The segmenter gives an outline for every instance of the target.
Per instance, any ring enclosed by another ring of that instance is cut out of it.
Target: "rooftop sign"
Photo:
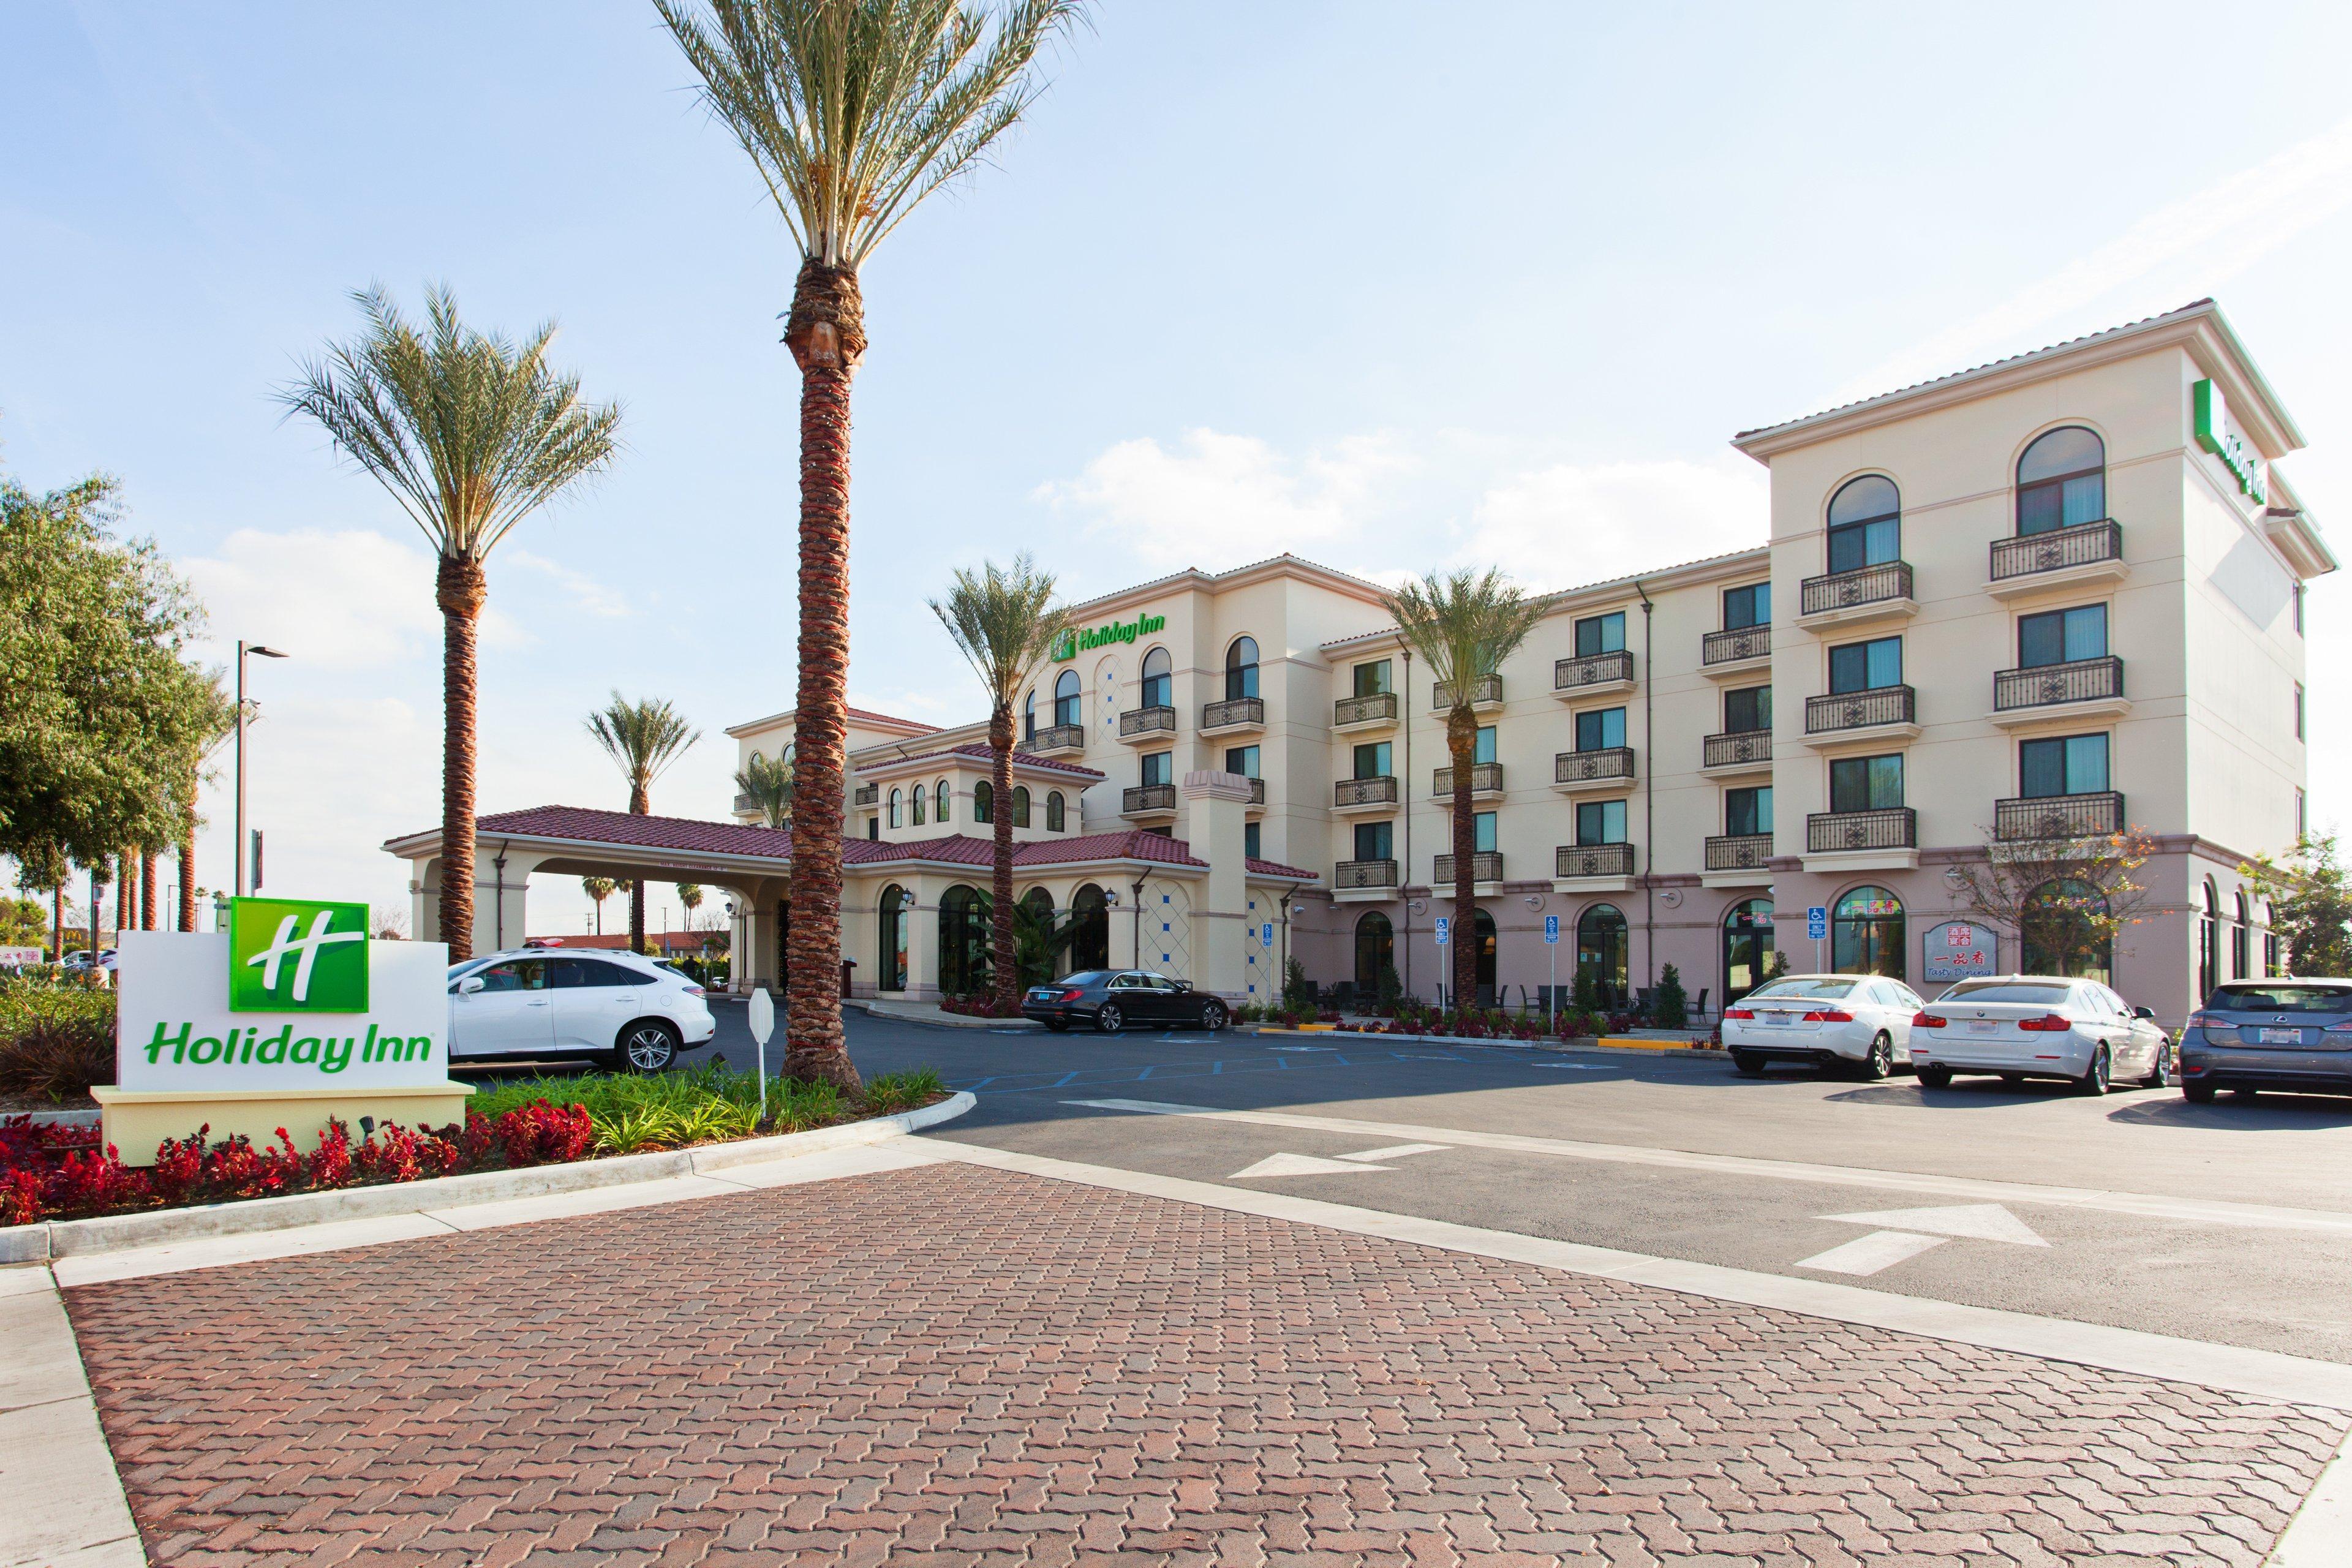
[[[1164,630],[1165,616],[1140,615],[1131,621],[1105,623],[1094,627],[1073,628],[1065,632],[1054,647],[1051,657],[1055,662],[1066,662],[1076,658],[1080,652],[1101,647],[1135,642],[1139,637]]]
[[[2259,504],[2267,504],[2265,478],[2260,458],[2242,438],[2230,417],[2222,391],[2210,378],[2198,381],[2192,387],[2193,433],[2199,447],[2217,457],[2236,479],[2242,492]]]

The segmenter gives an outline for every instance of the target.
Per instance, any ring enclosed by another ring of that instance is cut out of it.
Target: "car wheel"
[[[1922,1087],[1940,1090],[1949,1087],[1953,1079],[1952,1070],[1939,1067],[1929,1067],[1917,1070],[1917,1079]]]
[[[2095,1049],[2093,1059],[2084,1074],[2073,1081],[2076,1092],[2089,1096],[2101,1096],[2106,1093],[2110,1086],[2110,1057],[2108,1047],[2103,1044]]]
[[[1883,1029],[1874,1037],[1866,1056],[1858,1066],[1861,1077],[1870,1080],[1882,1080],[1890,1075],[1893,1063],[1893,1048],[1890,1035]]]
[[[2212,1103],[2216,1098],[2217,1091],[2213,1086],[2206,1085],[2185,1084],[2180,1087],[2183,1097],[2188,1103],[2203,1105]]]
[[[1224,1028],[1227,1019],[1226,1010],[1221,1003],[1212,1000],[1203,1005],[1201,1015],[1201,1026],[1210,1032],[1218,1032]]]
[[[2168,1041],[2160,1046],[2149,1074],[2144,1080],[2146,1087],[2161,1089],[2170,1086],[2173,1079],[2172,1061],[2172,1047]]]
[[[1765,1061],[1760,1058],[1748,1052],[1735,1051],[1730,1054],[1732,1062],[1737,1071],[1743,1076],[1755,1077],[1761,1076],[1765,1069]]]
[[[678,1033],[671,1025],[659,1020],[642,1020],[630,1026],[621,1035],[615,1054],[625,1069],[646,1074],[660,1072],[667,1068],[676,1058],[680,1043]]]
[[[1122,1026],[1123,1019],[1120,1011],[1115,1005],[1106,1004],[1098,1011],[1094,1020],[1097,1030],[1103,1034],[1117,1034]]]

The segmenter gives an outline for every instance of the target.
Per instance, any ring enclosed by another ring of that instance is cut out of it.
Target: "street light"
[[[247,858],[245,735],[247,720],[246,688],[246,658],[250,654],[277,659],[288,657],[285,653],[261,645],[247,643],[241,639],[237,643],[237,680],[236,737],[235,859],[234,895],[242,897],[247,893],[246,865]]]

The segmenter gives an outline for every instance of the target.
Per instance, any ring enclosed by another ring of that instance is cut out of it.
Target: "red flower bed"
[[[1011,1009],[1000,1009],[993,995],[989,993],[963,996],[943,996],[939,1004],[942,1011],[961,1015],[990,1018],[1020,1016],[1018,999]]]
[[[96,1128],[37,1126],[23,1116],[0,1119],[0,1226],[417,1180],[469,1172],[569,1162],[587,1157],[594,1140],[587,1109],[537,1100],[493,1119],[469,1111],[462,1124],[413,1130],[385,1122],[355,1144],[345,1124],[334,1121],[319,1134],[317,1148],[305,1155],[280,1127],[272,1144],[257,1145],[243,1134],[210,1142],[208,1124],[184,1139],[163,1140],[152,1168],[126,1167],[113,1146],[98,1149]]]

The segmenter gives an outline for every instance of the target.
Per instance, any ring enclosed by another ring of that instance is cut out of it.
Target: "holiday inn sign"
[[[1054,647],[1051,657],[1055,662],[1066,662],[1076,658],[1080,652],[1097,647],[1135,642],[1140,637],[1164,630],[1165,616],[1142,615],[1132,620],[1122,622],[1109,622],[1095,627],[1073,628],[1065,631]]]

